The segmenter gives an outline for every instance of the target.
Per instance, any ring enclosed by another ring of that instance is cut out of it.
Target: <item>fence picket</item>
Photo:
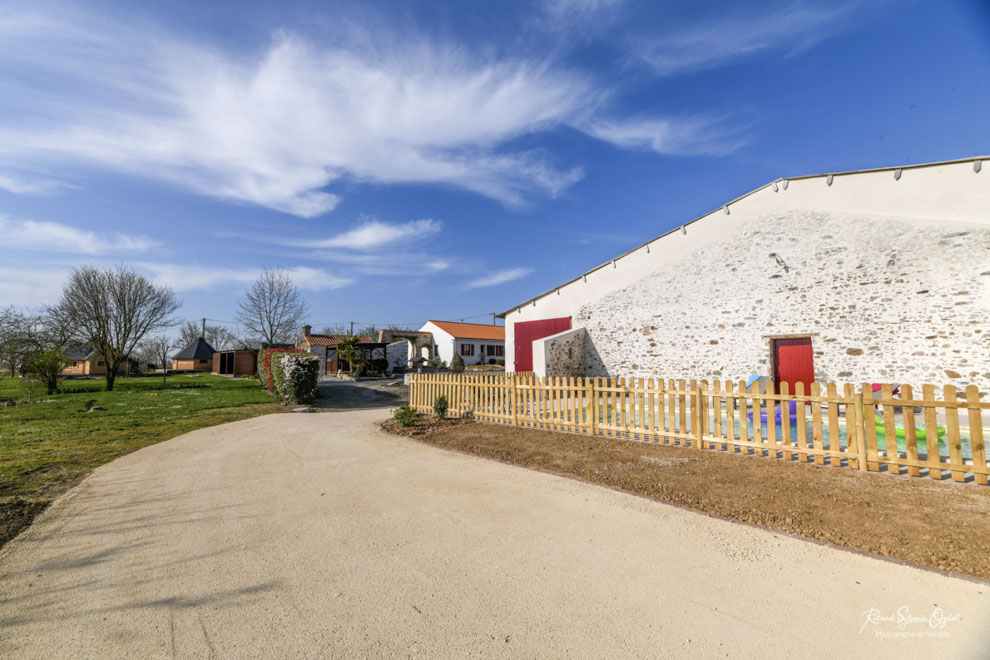
[[[740,379],[738,383],[739,403],[739,440],[743,443],[748,443],[749,434],[748,433],[748,412],[749,402],[746,396],[747,391],[746,382]],[[740,445],[739,450],[741,453],[748,454],[750,453],[748,446],[744,445]]]
[[[981,411],[978,406],[980,399],[979,391],[976,385],[969,385],[966,390],[966,400],[970,405],[968,412],[968,419],[970,431],[970,441],[975,482],[984,485],[988,484],[987,465],[985,453],[984,434]]]
[[[946,407],[946,439],[948,446],[950,463],[955,466],[963,465],[959,424],[959,412],[957,407]],[[954,404],[957,400],[957,392],[955,386],[947,384],[944,388],[944,402]],[[963,470],[955,469],[950,472],[952,480],[958,482],[964,481],[965,474]]]
[[[776,419],[775,419],[778,408],[781,412],[781,424],[789,423],[789,419],[785,420],[783,412],[783,402],[778,402],[769,398],[766,404],[767,426],[767,432],[766,441],[768,448],[768,457],[772,458],[776,458],[777,454]],[[766,391],[769,396],[775,396],[775,390],[774,383],[771,381],[766,384]]]
[[[813,447],[818,451],[823,451],[823,437],[821,407],[821,392],[819,383],[813,381],[810,386],[810,394],[812,398],[812,427]],[[824,455],[820,454],[814,455],[814,462],[819,465],[824,465]]]
[[[790,407],[789,402],[785,407],[785,402],[781,401],[781,407],[782,445],[787,448],[781,453],[785,460],[792,460],[795,454],[790,450],[793,448],[792,429],[792,425],[790,417]],[[780,385],[780,392],[782,396],[789,396],[789,383],[782,381]]]
[[[753,397],[750,402],[752,406],[753,441],[758,445],[753,450],[753,454],[757,456],[763,456],[763,450],[759,445],[763,444],[762,435],[762,421],[761,419],[762,403],[760,395],[760,382],[753,382],[748,391]],[[768,420],[772,419],[772,416],[768,415]]]
[[[803,399],[805,392],[803,382],[799,381],[795,383],[795,396],[798,397],[796,408],[797,446],[800,451],[796,454],[798,462],[810,462],[811,457],[807,452],[808,447],[807,442],[806,413],[806,403]]]
[[[836,451],[841,451],[841,447],[839,439],[838,416],[838,399],[836,385],[833,383],[828,383],[826,389],[829,450]],[[829,463],[834,467],[841,466],[841,456],[832,456]],[[847,440],[847,453],[848,451],[848,438]]]

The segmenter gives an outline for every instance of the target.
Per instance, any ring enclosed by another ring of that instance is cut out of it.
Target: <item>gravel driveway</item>
[[[0,551],[0,657],[356,657],[383,656],[802,657],[977,657],[988,648],[989,585],[951,578],[716,519],[592,485],[434,448],[378,431],[381,409],[306,415],[273,415],[200,430],[133,453],[102,467],[53,505],[27,532]],[[904,606],[912,616],[961,615],[938,630],[916,622],[899,631],[895,623],[864,624],[866,611],[889,617]]]

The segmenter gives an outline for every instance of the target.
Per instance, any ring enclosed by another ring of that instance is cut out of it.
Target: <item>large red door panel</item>
[[[802,338],[780,339],[774,340],[774,380],[777,387],[783,382],[787,382],[791,393],[795,393],[795,387],[798,382],[804,383],[806,393],[810,391],[810,384],[815,380],[812,344],[809,337]]]
[[[533,370],[533,362],[532,341],[539,339],[571,329],[571,321],[570,317],[514,323],[514,367],[517,372],[527,372]]]

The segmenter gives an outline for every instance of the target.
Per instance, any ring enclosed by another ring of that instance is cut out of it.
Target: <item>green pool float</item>
[[[885,436],[885,426],[883,418],[879,415],[875,415],[875,423],[876,431],[878,436]],[[915,433],[916,440],[922,441],[927,439],[927,434],[925,428],[916,428]],[[905,429],[899,426],[895,428],[895,434],[897,438],[905,439]],[[945,434],[946,430],[943,426],[937,426],[937,436],[940,438]]]

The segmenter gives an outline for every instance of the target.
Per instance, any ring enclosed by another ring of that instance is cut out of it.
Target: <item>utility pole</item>
[[[205,339],[206,323],[206,317],[202,318],[202,323],[201,338]]]
[[[350,331],[349,336],[353,336],[354,332],[354,321],[350,321]]]
[[[492,324],[493,326],[497,325],[496,320],[496,314],[494,311],[492,314]]]

